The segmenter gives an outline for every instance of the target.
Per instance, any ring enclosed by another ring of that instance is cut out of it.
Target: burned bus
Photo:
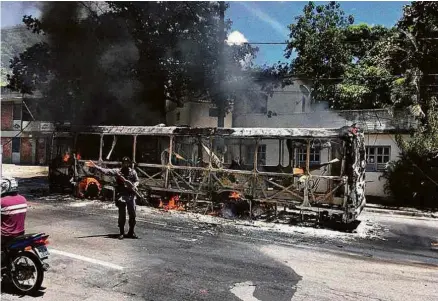
[[[140,179],[139,188],[152,193],[177,194],[193,202],[201,201],[224,202],[224,195],[230,198],[240,198],[249,202],[250,210],[258,205],[289,208],[315,212],[320,216],[348,223],[355,221],[365,205],[365,168],[366,164],[364,138],[363,132],[354,126],[335,129],[301,128],[210,128],[127,126],[72,126],[57,128],[53,135],[52,158],[65,158],[65,153],[69,153],[74,163],[70,167],[69,175],[73,174],[73,183],[92,173],[84,162],[94,160],[103,167],[120,167],[122,157],[127,156],[131,157]],[[99,174],[99,179],[104,183],[110,183],[111,179]],[[55,174],[57,165],[53,165],[51,174]]]

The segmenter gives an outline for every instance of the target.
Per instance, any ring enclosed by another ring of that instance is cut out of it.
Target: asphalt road
[[[71,204],[33,200],[27,218],[27,232],[43,231],[50,234],[50,269],[47,273],[43,284],[45,288],[38,295],[24,297],[2,292],[2,300],[107,300],[243,300],[247,301],[316,300],[438,300],[438,251],[432,249],[430,243],[438,240],[438,223],[437,219],[403,217],[384,214],[364,213],[361,218],[364,222],[379,226],[374,228],[375,237],[356,234],[344,234],[324,229],[307,230],[302,226],[288,232],[247,227],[237,227],[230,223],[222,225],[220,220],[214,223],[182,214],[164,214],[150,209],[139,212],[137,232],[140,240],[125,239],[121,241],[113,238],[117,234],[116,213],[114,207],[83,203]]]

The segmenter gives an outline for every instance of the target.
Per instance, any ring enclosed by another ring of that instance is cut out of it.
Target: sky
[[[287,26],[294,22],[294,17],[300,15],[304,6],[308,2],[296,1],[271,1],[249,2],[240,1],[236,2],[229,2],[230,6],[226,13],[226,17],[233,21],[231,35],[227,41],[269,42],[285,42],[288,38],[288,31]],[[355,18],[355,23],[380,24],[388,27],[393,26],[402,15],[402,7],[410,2],[393,1],[389,2],[383,1],[341,1],[341,8],[345,11],[347,15],[352,14]],[[27,2],[13,1],[1,1],[1,28],[21,24],[23,15],[30,14],[35,16],[39,15],[38,4],[32,1]],[[265,64],[272,64],[280,61],[285,62],[284,51],[285,45],[257,45],[260,49],[256,58],[256,63],[260,65]],[[316,4],[323,4],[328,2],[316,2]]]

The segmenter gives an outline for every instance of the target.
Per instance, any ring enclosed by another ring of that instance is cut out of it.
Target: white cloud
[[[228,45],[240,45],[244,43],[248,42],[248,41],[242,33],[238,31],[232,31],[234,32],[230,33],[226,41]]]
[[[288,31],[286,26],[283,25],[279,22],[264,12],[256,6],[248,3],[249,2],[239,2],[240,6],[241,5],[252,14],[262,21],[266,23],[274,29],[280,36],[284,37],[288,37],[290,32]]]

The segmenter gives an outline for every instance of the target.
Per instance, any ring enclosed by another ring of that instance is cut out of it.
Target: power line
[[[317,76],[311,77],[304,76],[299,74],[290,74],[292,75],[287,75],[282,78],[294,78],[298,79],[315,80],[315,79],[322,80],[338,80],[349,79],[353,78],[352,76],[351,78],[345,77],[322,77],[318,78]],[[377,76],[379,75],[371,76],[359,76],[362,78],[375,78],[394,77],[403,77],[406,75],[400,74],[396,75],[390,74],[386,76]],[[421,76],[438,76],[438,72],[437,74],[424,74]],[[422,85],[425,86],[430,86],[428,85]]]
[[[245,42],[242,44],[255,45],[287,45],[290,43],[286,42]]]
[[[292,42],[245,42],[242,44],[257,45],[287,45],[291,43]],[[370,42],[375,41],[373,42],[383,41],[387,39],[365,39],[363,40],[345,40],[341,42],[343,43],[350,44],[361,43]],[[438,38],[434,37],[426,38],[428,37],[424,38],[417,38],[417,40],[438,40]],[[399,38],[395,39],[387,38],[393,41],[404,41],[407,39],[403,39]]]

